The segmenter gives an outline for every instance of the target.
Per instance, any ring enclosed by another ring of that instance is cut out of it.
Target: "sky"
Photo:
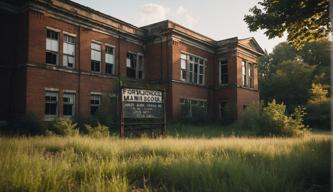
[[[265,36],[264,31],[250,32],[246,24],[243,20],[245,14],[249,14],[249,9],[257,4],[260,0],[207,0],[203,1],[195,0],[72,0],[76,2],[124,21],[138,27],[144,26],[153,23],[168,19],[193,30],[199,33],[209,37],[215,40],[221,40],[237,36],[239,39],[250,37],[254,37],[261,47],[269,53],[279,43],[286,40],[286,37],[269,39]]]

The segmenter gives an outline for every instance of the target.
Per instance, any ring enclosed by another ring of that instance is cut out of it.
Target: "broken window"
[[[91,71],[96,72],[101,72],[101,45],[93,42],[91,44]]]
[[[48,29],[47,28],[46,46],[46,63],[48,64],[57,65],[58,63],[58,55],[59,47],[58,43],[59,37],[59,33]]]
[[[75,37],[69,36],[71,35],[64,34],[63,52],[63,66],[71,68],[74,68],[75,66]]]

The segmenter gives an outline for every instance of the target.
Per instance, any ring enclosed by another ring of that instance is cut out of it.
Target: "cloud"
[[[157,22],[168,19],[175,21],[175,22],[190,28],[194,26],[198,21],[195,17],[193,17],[187,9],[182,6],[177,6],[176,10],[172,10],[169,8],[162,5],[152,3],[148,3],[143,6],[140,10],[140,17],[139,22],[143,25],[145,25]]]
[[[176,19],[179,20],[180,23],[186,26],[191,28],[192,27],[199,21],[191,15],[190,15],[189,11],[182,6],[179,6],[177,9],[176,15]]]
[[[149,4],[145,4],[140,11],[140,22],[143,24],[150,24],[152,23],[161,21],[166,19],[170,9],[161,5],[150,3]]]

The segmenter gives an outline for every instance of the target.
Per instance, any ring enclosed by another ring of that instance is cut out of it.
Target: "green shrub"
[[[223,109],[222,113],[222,117],[221,122],[222,124],[227,125],[234,123],[237,119],[237,112],[236,105],[231,103],[228,103]]]
[[[15,135],[41,135],[45,134],[46,130],[42,123],[41,122],[35,114],[31,113],[28,113],[14,118],[9,121],[8,125],[1,128],[1,132],[4,134]]]
[[[296,107],[293,114],[289,115],[291,116],[286,115],[286,107],[283,103],[279,104],[274,101],[268,103],[266,107],[263,107],[262,104],[253,104],[248,107],[241,115],[239,121],[239,127],[243,128],[247,128],[255,131],[257,135],[264,136],[284,136],[288,137],[297,136],[301,136],[308,131],[303,122],[303,118],[305,114],[304,108],[300,107]]]
[[[87,132],[90,137],[97,138],[108,137],[109,135],[109,127],[105,126],[106,125],[100,124],[98,121],[97,126],[94,126],[96,127],[86,124],[85,125]]]
[[[310,103],[306,106],[307,110],[307,115],[306,113],[305,120],[306,124],[310,126],[310,127],[324,129],[330,129],[331,117],[330,115],[331,111],[331,101],[330,99],[323,102],[317,103]]]
[[[67,118],[59,118],[59,119],[55,121],[54,126],[54,132],[57,134],[65,136],[75,136],[79,134],[79,130],[77,126],[77,123],[74,123],[71,119]]]

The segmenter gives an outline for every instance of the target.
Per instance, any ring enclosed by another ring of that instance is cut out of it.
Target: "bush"
[[[306,124],[310,126],[311,127],[316,128],[325,129],[329,130],[331,125],[330,126],[331,120],[331,115],[330,117],[331,109],[331,103],[330,99],[323,102],[317,103],[310,103],[306,106],[307,110],[307,115],[306,113],[305,120]]]
[[[253,104],[248,107],[241,115],[239,121],[239,126],[243,128],[244,127],[253,130],[257,135],[264,136],[285,136],[289,137],[296,136],[301,136],[306,133],[307,129],[303,122],[303,118],[305,114],[304,108],[300,107],[296,107],[293,114],[289,115],[291,116],[286,115],[286,106],[283,104],[277,104],[274,99],[273,101],[269,103],[266,107],[263,107],[262,104]]]
[[[74,123],[71,119],[65,118],[59,118],[55,123],[53,127],[54,127],[54,132],[57,134],[64,136],[75,136],[79,134],[79,130],[77,126],[77,123]]]
[[[237,119],[237,109],[235,104],[229,103],[223,108],[222,115],[221,123],[224,125],[228,125],[235,122]]]
[[[98,122],[97,126],[94,127],[90,125],[86,124],[85,125],[87,132],[90,137],[97,138],[108,137],[109,135],[109,127],[106,126],[101,124]]]
[[[1,131],[3,134],[16,135],[42,135],[46,133],[46,129],[45,128],[42,124],[41,122],[35,114],[31,113],[27,113],[27,114],[22,115],[15,118],[9,121],[8,125],[3,127]]]

